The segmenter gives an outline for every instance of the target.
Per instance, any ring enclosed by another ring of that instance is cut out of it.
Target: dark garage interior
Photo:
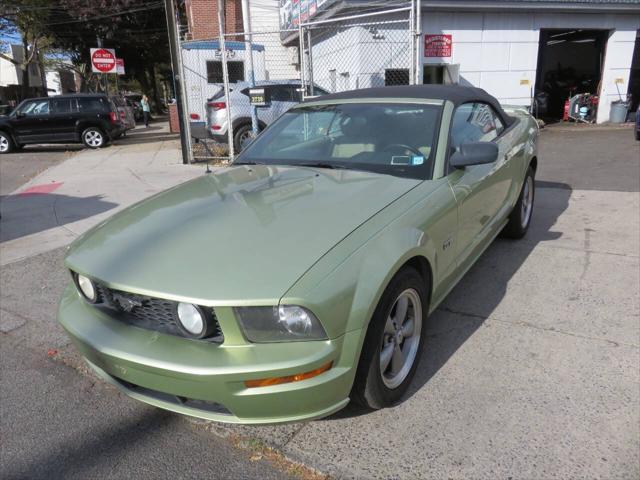
[[[540,38],[536,84],[536,115],[550,121],[562,119],[565,101],[572,95],[586,93],[599,94],[606,45],[609,34],[609,30],[593,30],[571,29],[566,30],[548,29],[541,29]]]

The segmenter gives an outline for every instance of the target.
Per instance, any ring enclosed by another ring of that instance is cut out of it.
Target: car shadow
[[[26,153],[39,152],[43,153],[66,152],[72,152],[79,151],[85,149],[84,145],[80,144],[38,144],[34,145],[26,145],[21,149],[16,151],[16,153]]]
[[[119,206],[118,204],[106,201],[100,195],[85,197],[74,197],[52,193],[41,194],[40,193],[0,196],[0,244],[12,240],[95,216]]]
[[[554,230],[554,226],[559,218],[567,208],[572,192],[571,186],[563,183],[536,181],[536,195],[534,212],[528,234],[521,240],[509,240],[498,237],[460,281],[427,320],[426,341],[412,383],[400,402],[401,404],[427,385],[429,381],[482,325],[504,298],[509,282],[539,243],[554,241],[561,237],[562,233]],[[331,420],[358,416],[371,411],[352,402],[346,408],[327,418]]]

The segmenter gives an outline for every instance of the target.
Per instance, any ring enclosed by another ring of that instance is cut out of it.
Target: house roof
[[[220,50],[220,44],[219,40],[198,40],[196,41],[190,41],[182,42],[181,47],[186,50]],[[225,48],[228,50],[234,50],[245,51],[245,42],[235,41],[225,41]],[[264,51],[264,46],[260,44],[252,43],[252,50],[260,52]]]

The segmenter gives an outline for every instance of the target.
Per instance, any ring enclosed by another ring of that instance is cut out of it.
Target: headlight
[[[91,303],[96,303],[98,299],[98,296],[96,288],[92,280],[85,276],[80,274],[74,274],[76,286],[85,299]]]
[[[327,338],[325,330],[313,313],[303,307],[290,305],[282,305],[273,307],[239,307],[234,310],[247,339],[252,342],[260,343],[273,342],[296,341],[322,340]]]
[[[177,306],[177,311],[178,323],[185,335],[194,338],[203,338],[208,336],[212,333],[213,327],[211,320],[200,307],[192,304],[180,302]]]

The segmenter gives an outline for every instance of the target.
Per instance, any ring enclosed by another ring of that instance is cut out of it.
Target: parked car
[[[134,110],[123,96],[114,95],[110,97],[110,98],[116,106],[120,117],[121,122],[123,123],[124,127],[122,134],[126,134],[127,131],[135,128],[136,124]]]
[[[233,128],[235,152],[239,152],[252,140],[251,109],[249,94],[250,83],[246,82],[237,82],[230,89],[230,101],[227,102],[223,89],[207,101],[207,126],[210,137],[221,143],[228,143],[227,130],[227,105],[231,105],[231,119]],[[302,101],[300,80],[282,80],[280,81],[259,81],[255,83],[256,87],[264,87],[266,96],[270,100],[269,105],[262,107],[257,107],[257,114],[260,131],[275,120],[283,113],[295,105]],[[327,91],[319,87],[314,86],[314,95],[326,95]]]
[[[640,103],[636,112],[635,127],[635,136],[636,140],[640,141]]]
[[[140,94],[126,94],[125,97],[126,101],[132,106],[134,113],[134,117],[135,121],[141,121],[143,118],[143,112],[141,103],[142,95]]]
[[[330,415],[352,400],[371,408],[390,407],[406,393],[425,345],[427,315],[433,312],[499,233],[511,238],[525,237],[532,218],[538,130],[537,122],[523,108],[505,110],[485,91],[469,87],[418,85],[344,92],[294,106],[271,125],[238,156],[233,166],[210,173],[130,207],[86,233],[69,248],[65,260],[73,280],[63,294],[58,311],[59,321],[97,374],[136,399],[171,411],[225,422],[266,423],[303,421]]]
[[[116,138],[125,130],[116,106],[106,94],[74,94],[49,97],[27,99],[20,103],[9,116],[0,117],[0,153],[8,153],[27,144],[56,143],[83,143],[90,148],[104,147],[110,140]]]

